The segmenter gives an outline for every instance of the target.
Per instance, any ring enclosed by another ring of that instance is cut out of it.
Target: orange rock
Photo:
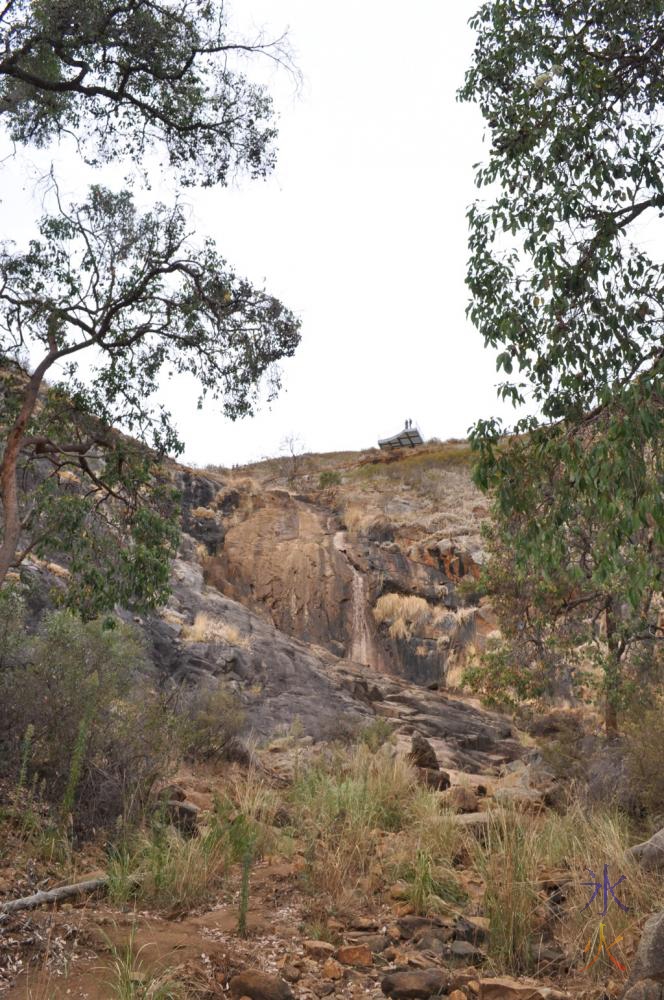
[[[448,1000],[467,1000],[466,994],[460,989],[454,989],[448,996]]]
[[[319,940],[304,940],[303,945],[304,949],[307,954],[315,958],[322,959],[333,956],[335,950],[334,946],[328,942]]]
[[[337,951],[336,956],[339,962],[347,965],[358,966],[370,966],[374,963],[371,951],[364,945],[347,945],[340,947]]]
[[[331,980],[339,980],[343,978],[343,968],[337,960],[333,958],[327,958],[322,967],[322,973],[325,978]]]

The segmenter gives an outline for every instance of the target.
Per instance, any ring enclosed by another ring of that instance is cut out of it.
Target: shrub
[[[625,722],[624,748],[630,787],[636,800],[641,803],[650,815],[660,818],[664,815],[664,769],[662,765],[662,745],[661,736],[664,719],[664,699],[661,695],[651,697],[651,705],[647,707],[640,706],[638,713],[630,712]]]
[[[18,587],[9,585],[0,589],[0,671],[16,666],[17,659],[26,642],[25,621],[25,605]]]
[[[359,741],[368,747],[372,753],[376,753],[384,744],[392,742],[394,737],[394,726],[385,718],[377,716],[374,720],[361,729],[359,733]]]
[[[219,758],[241,730],[244,723],[244,713],[238,698],[234,693],[222,686],[209,686],[200,685],[190,688],[181,688],[178,692],[176,703],[176,712],[181,723],[181,737],[184,754],[191,760],[200,761]]]
[[[337,472],[333,470],[324,470],[319,477],[319,488],[322,490],[337,486],[341,484],[341,475]]]
[[[46,615],[35,637],[25,636],[11,666],[6,664],[0,672],[0,777],[24,786],[35,785],[46,800],[66,819],[72,812],[75,831],[86,834],[95,827],[113,825],[119,817],[135,818],[140,814],[155,782],[164,776],[172,761],[174,721],[148,683],[146,654],[138,631],[113,618],[83,623],[65,610]]]

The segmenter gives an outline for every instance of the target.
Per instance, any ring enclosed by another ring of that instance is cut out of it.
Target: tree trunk
[[[26,909],[32,909],[47,903],[56,903],[69,898],[98,891],[107,887],[107,877],[101,877],[83,882],[64,886],[48,891],[40,891],[30,896],[8,901],[0,905],[0,915],[6,915]]]
[[[618,733],[618,716],[616,707],[607,691],[605,706],[605,728],[607,736],[616,736]]]
[[[26,429],[34,413],[40,389],[45,374],[57,355],[52,351],[41,362],[25,386],[22,406],[14,424],[8,434],[0,467],[0,499],[2,503],[2,540],[0,544],[0,588],[5,581],[7,574],[14,563],[21,532],[20,514],[17,479],[17,463],[23,445]]]
[[[624,648],[621,644],[616,633],[614,610],[614,599],[609,597],[606,604],[606,627],[608,651],[608,656],[605,668],[605,728],[607,736],[616,736],[618,732],[618,708],[621,685],[621,668],[620,659]]]

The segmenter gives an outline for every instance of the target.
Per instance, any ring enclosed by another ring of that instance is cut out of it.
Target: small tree
[[[204,393],[223,398],[225,412],[232,418],[251,411],[262,375],[272,372],[272,391],[279,386],[273,363],[293,353],[299,339],[299,323],[279,301],[233,275],[210,240],[199,246],[192,244],[182,209],[161,207],[140,215],[130,195],[93,187],[86,202],[41,219],[40,234],[25,251],[0,250],[0,354],[15,361],[27,350],[40,361],[24,376],[16,369],[0,399],[0,425],[3,431],[0,483],[3,519],[0,552],[0,584],[31,550],[67,549],[71,554],[75,599],[93,612],[135,595],[147,605],[162,598],[168,581],[167,563],[175,538],[167,517],[170,500],[153,467],[155,455],[180,447],[166,413],[150,406],[161,372],[194,374]],[[110,429],[118,424],[155,450],[153,454]],[[81,354],[88,355],[93,372],[87,388],[79,373]],[[46,388],[44,379],[56,365],[63,381]]]
[[[306,464],[306,456],[304,450],[304,444],[301,437],[294,432],[290,432],[281,441],[280,446],[281,458],[278,465],[280,474],[284,477],[292,484],[304,471]]]
[[[461,99],[477,102],[487,123],[491,142],[487,162],[479,167],[476,180],[488,199],[470,207],[469,314],[488,346],[499,349],[497,366],[506,376],[499,393],[519,406],[528,402],[540,415],[518,419],[509,438],[498,420],[478,421],[471,436],[478,455],[477,482],[495,491],[499,517],[519,523],[510,540],[516,564],[545,586],[560,587],[563,601],[583,600],[591,617],[596,603],[607,621],[607,726],[615,725],[612,691],[623,644],[642,634],[654,593],[662,592],[664,577],[664,345],[664,286],[660,261],[639,238],[638,224],[649,218],[656,225],[664,211],[664,46],[664,15],[659,3],[639,2],[628,6],[618,0],[542,0],[487,0],[471,20],[478,37]],[[648,642],[662,642],[664,629],[648,623]],[[584,556],[579,536],[592,537],[592,550]]]
[[[578,493],[567,477],[552,474],[546,462],[537,467],[529,441],[511,443],[512,462],[520,455],[517,474],[525,507],[507,513],[496,503],[493,522],[487,531],[488,564],[483,574],[483,586],[489,591],[500,622],[502,637],[465,676],[474,688],[495,702],[515,701],[591,689],[602,696],[607,732],[617,731],[619,712],[636,697],[642,685],[659,679],[656,663],[662,604],[657,595],[661,567],[649,554],[647,525],[634,530],[632,550],[608,577],[603,569],[607,546],[612,544],[610,533],[590,499]],[[540,532],[539,549],[533,537],[531,549],[514,541],[533,532],[535,524]]]

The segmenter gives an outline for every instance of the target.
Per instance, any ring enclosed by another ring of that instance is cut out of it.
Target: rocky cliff
[[[224,686],[235,693],[244,711],[247,732],[262,740],[295,725],[316,740],[355,732],[377,715],[394,720],[406,736],[416,731],[441,742],[436,749],[448,766],[476,772],[513,757],[517,750],[507,724],[445,690],[449,665],[461,661],[492,627],[488,609],[465,605],[458,584],[475,578],[481,554],[477,510],[482,510],[465,465],[435,463],[425,483],[409,481],[408,456],[402,482],[397,481],[394,461],[388,462],[389,478],[382,480],[383,468],[367,477],[360,456],[352,457],[332,490],[316,488],[327,457],[296,482],[269,476],[269,464],[248,471],[172,469],[183,498],[183,542],[173,570],[173,592],[167,608],[143,621],[160,673],[181,682]],[[432,511],[437,495],[431,488],[431,478],[455,486],[448,524],[443,511]],[[464,502],[470,502],[465,524],[460,523]],[[363,502],[363,518],[356,515],[359,495]]]
[[[198,556],[207,584],[272,623],[283,634],[322,646],[338,657],[427,686],[444,686],[449,665],[457,662],[494,627],[489,610],[467,605],[457,586],[476,577],[482,557],[479,529],[486,512],[481,496],[473,489],[467,467],[433,446],[403,457],[402,462],[381,462],[381,455],[360,455],[335,474],[339,480],[334,489],[316,489],[317,469],[288,482],[287,477],[268,477],[269,463],[253,469],[251,475],[185,470],[177,473],[184,500],[184,528],[198,544]],[[412,460],[426,461],[427,476],[413,478]],[[315,458],[318,468],[325,467],[326,455]],[[467,457],[461,449],[451,455]]]
[[[323,455],[298,479],[270,476],[270,464],[250,470],[196,470],[174,465],[169,470],[182,495],[182,545],[172,573],[172,595],[166,607],[142,620],[160,678],[187,684],[221,685],[236,696],[246,722],[245,733],[261,741],[295,725],[316,741],[352,734],[376,716],[393,719],[405,737],[416,731],[441,742],[437,749],[447,765],[475,772],[512,758],[517,751],[507,724],[445,690],[450,665],[460,663],[493,627],[489,609],[466,603],[459,585],[476,577],[481,554],[479,527],[484,512],[466,467],[428,447],[413,456],[403,456],[403,467],[391,457],[383,467],[380,454],[346,456],[346,466],[335,477],[335,489],[319,488],[320,472],[331,460]],[[36,617],[50,600],[48,590],[61,585],[67,568],[32,560],[23,569],[32,578]],[[428,461],[426,477],[413,476],[412,459]]]

